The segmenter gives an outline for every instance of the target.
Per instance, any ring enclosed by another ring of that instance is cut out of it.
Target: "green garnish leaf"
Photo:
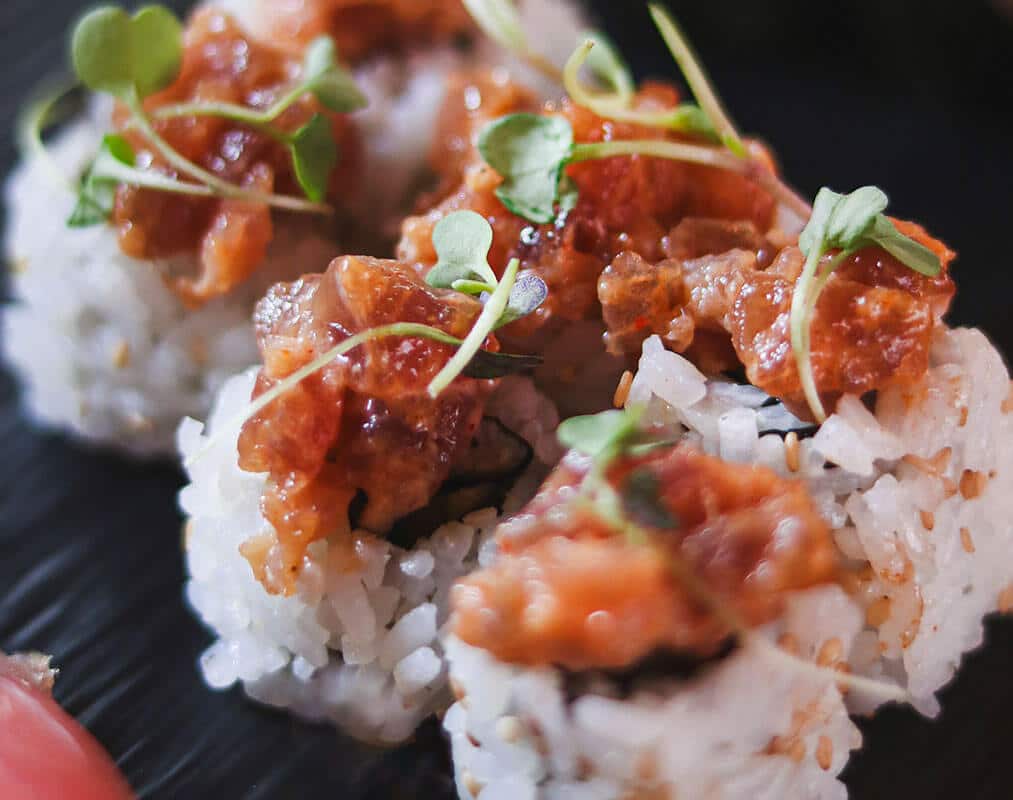
[[[625,62],[612,41],[606,34],[596,31],[592,31],[585,34],[580,38],[594,42],[594,46],[588,54],[586,63],[597,78],[621,98],[628,98],[633,96],[636,90],[631,71]]]
[[[328,36],[321,36],[314,40],[307,49],[303,65],[303,80],[305,89],[313,94],[324,107],[336,113],[349,113],[365,107],[369,101],[356,84],[351,74],[340,66],[335,42]]]
[[[516,7],[511,0],[464,0],[464,5],[476,22],[487,35],[507,50],[517,52],[527,50],[527,43],[520,17]]]
[[[623,511],[627,517],[636,523],[650,528],[667,529],[676,529],[679,525],[679,520],[663,503],[660,496],[661,482],[655,473],[643,466],[631,471],[623,482],[620,493]]]
[[[501,378],[509,375],[529,373],[540,365],[544,359],[537,356],[494,353],[484,350],[479,350],[464,369],[461,374],[467,377],[484,380]]]
[[[478,147],[485,161],[504,179],[496,191],[497,196],[510,211],[531,221],[544,224],[553,221],[564,169],[573,151],[574,142],[573,131],[568,121],[560,117],[546,116],[528,113],[519,113],[506,116],[494,121],[483,130],[479,138]]]
[[[593,415],[573,417],[562,422],[557,429],[557,437],[562,444],[569,449],[573,449],[596,460],[605,458],[609,460],[635,439],[638,433],[642,411],[636,407],[623,410],[609,410]]]
[[[320,202],[326,197],[331,174],[339,159],[338,149],[334,139],[332,126],[327,117],[318,113],[293,135],[290,144],[291,154],[296,177],[307,198],[315,202]]]
[[[799,236],[799,247],[808,258],[815,252],[824,253],[837,249],[852,253],[865,247],[879,245],[911,269],[929,276],[938,275],[942,268],[938,257],[923,245],[903,235],[883,213],[888,205],[887,195],[876,186],[862,187],[847,195],[842,195],[824,187],[818,192],[809,223]]]
[[[488,263],[488,256],[493,242],[493,231],[487,220],[476,212],[465,210],[448,215],[435,226],[431,240],[438,256],[437,264],[429,271],[426,280],[429,285],[439,288],[455,288],[455,282],[467,281],[482,285],[483,290],[493,291],[497,283],[496,275]]]
[[[132,16],[118,6],[102,6],[86,14],[77,25],[72,36],[71,51],[74,70],[83,84],[94,91],[109,93],[124,100],[134,97],[141,99],[166,87],[177,77],[182,61],[182,26],[174,14],[163,6],[153,5],[142,8]]]
[[[892,221],[883,215],[879,215],[871,230],[867,232],[867,238],[885,250],[910,269],[928,277],[938,276],[943,268],[938,255],[922,244],[900,233]]]
[[[133,169],[135,162],[135,154],[131,146],[123,137],[115,135],[105,135],[99,153],[81,184],[77,203],[67,223],[69,227],[79,228],[102,224],[108,221],[113,211],[117,187],[120,181],[115,177],[110,177],[121,165]]]
[[[542,305],[548,296],[548,287],[540,277],[531,271],[525,271],[519,275],[511,291],[506,309],[497,323],[497,329],[529,315]]]
[[[809,221],[799,238],[799,247],[806,256],[806,262],[795,287],[790,314],[790,326],[792,346],[803,392],[816,420],[821,423],[827,418],[815,381],[811,359],[811,324],[818,298],[833,273],[845,259],[865,247],[880,246],[910,269],[930,277],[938,275],[943,267],[937,255],[926,247],[900,233],[884,212],[888,204],[888,197],[878,187],[866,186],[844,196],[824,187],[817,195]],[[834,250],[840,251],[826,263],[822,262],[823,256]]]

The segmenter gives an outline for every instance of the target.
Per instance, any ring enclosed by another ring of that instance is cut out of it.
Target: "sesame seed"
[[[800,646],[797,638],[792,634],[788,633],[784,633],[779,638],[777,642],[778,646],[783,650],[793,655],[798,656],[800,653]]]
[[[891,609],[891,602],[889,597],[884,596],[877,599],[870,604],[866,610],[866,620],[869,625],[873,627],[878,627],[885,623],[889,618]]]
[[[922,525],[926,530],[931,532],[935,526],[935,518],[933,512],[924,511],[920,511],[920,516]]]
[[[968,528],[964,527],[960,530],[961,543],[964,550],[970,554],[975,552],[975,546],[970,532]]]
[[[966,470],[962,473],[959,485],[959,491],[965,500],[971,500],[976,498],[983,494],[987,486],[988,478],[986,473],[970,470]]]
[[[627,401],[634,376],[630,370],[625,370],[620,380],[614,395],[613,402],[615,408],[623,408]]]
[[[818,764],[825,772],[831,768],[833,756],[833,744],[831,739],[824,734],[819,737],[815,755]]]
[[[829,666],[840,660],[844,652],[843,644],[839,638],[835,637],[826,641],[821,647],[817,657],[817,664],[824,667]]]
[[[962,428],[966,426],[969,418],[969,408],[965,406],[961,408],[961,415],[960,420],[958,426]]]
[[[1013,583],[1011,583],[999,594],[998,605],[998,610],[1002,613],[1010,613],[1013,609]]]
[[[800,467],[800,452],[799,439],[796,432],[792,431],[786,435],[784,443],[786,464],[789,471],[794,473],[799,471]]]
[[[482,792],[484,785],[469,771],[465,770],[462,774],[462,784],[464,787],[473,797],[477,797]]]
[[[127,367],[130,362],[130,348],[127,340],[120,340],[113,353],[112,361],[113,365],[116,369],[122,369]]]
[[[522,738],[524,731],[523,725],[517,717],[513,716],[505,716],[496,722],[496,732],[500,739],[508,743],[514,743],[518,741]]]
[[[1008,413],[1013,410],[1013,381],[1011,381],[1010,390],[1006,398],[1002,404],[1001,409],[1003,413]]]

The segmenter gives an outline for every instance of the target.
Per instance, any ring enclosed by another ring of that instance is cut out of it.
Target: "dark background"
[[[237,692],[213,694],[202,685],[194,662],[209,640],[182,603],[183,572],[175,494],[181,478],[172,465],[138,465],[76,447],[59,436],[32,431],[17,410],[17,388],[0,373],[0,650],[36,649],[53,653],[62,669],[56,697],[103,741],[141,796],[164,798],[452,798],[453,790],[437,725],[427,725],[414,743],[394,751],[376,750],[246,703]],[[890,193],[893,213],[920,221],[961,253],[956,270],[961,289],[951,319],[983,326],[1006,353],[1013,353],[1013,266],[1008,243],[1013,230],[1008,186],[1013,178],[1013,2],[749,0],[687,0],[671,4],[700,51],[741,128],[764,136],[775,148],[791,181],[810,196],[823,184],[843,191],[874,182]],[[845,773],[853,798],[1011,798],[1013,788],[1013,620],[990,622],[987,648],[968,658],[957,682],[943,693],[944,715],[934,723],[892,708],[862,725],[867,745]],[[63,66],[65,30],[86,0],[1,0],[0,10],[0,171],[6,172],[14,158],[12,128],[17,107],[34,83]],[[674,70],[639,0],[599,0],[593,5],[640,75],[672,76]]]

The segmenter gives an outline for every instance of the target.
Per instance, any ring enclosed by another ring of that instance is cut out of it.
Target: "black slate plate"
[[[0,649],[51,651],[62,668],[56,697],[107,746],[141,796],[156,798],[453,798],[448,761],[437,725],[427,724],[414,742],[398,750],[376,750],[244,702],[239,693],[211,694],[201,684],[194,663],[209,640],[182,603],[183,570],[175,499],[181,477],[171,465],[138,465],[80,448],[56,435],[31,430],[17,408],[16,387],[4,376],[0,382]],[[1009,269],[1010,208],[1013,32],[1007,2],[857,2],[686,0],[672,3],[703,54],[736,117],[746,130],[759,131],[774,145],[794,183],[810,194],[823,183],[842,189],[873,182],[887,188],[898,214],[920,220],[961,252],[955,322],[980,324],[1007,353],[1013,353],[1013,270]],[[853,798],[1010,798],[1013,794],[1013,621],[990,621],[987,648],[967,659],[959,679],[943,693],[944,713],[935,723],[894,708],[863,724],[867,744],[845,773]],[[6,0],[0,4],[0,161],[5,172],[14,158],[11,131],[15,109],[33,82],[60,67],[66,26],[86,0]],[[673,74],[638,0],[601,0],[594,4],[640,74]]]

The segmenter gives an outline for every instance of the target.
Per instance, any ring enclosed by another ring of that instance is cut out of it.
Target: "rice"
[[[691,680],[655,679],[638,681],[628,696],[606,675],[583,676],[587,684],[576,698],[570,694],[565,673],[555,668],[526,669],[499,663],[486,653],[450,637],[446,645],[459,700],[446,714],[444,724],[450,736],[459,795],[466,800],[536,800],[617,800],[628,797],[663,798],[720,798],[724,800],[841,799],[847,795],[836,777],[862,739],[830,674],[811,674],[793,670],[750,648],[742,649]],[[833,587],[796,594],[783,620],[762,633],[771,642],[789,633],[806,652],[818,652],[832,636],[846,654],[862,620],[840,589]]]
[[[24,405],[39,423],[66,429],[88,441],[112,444],[139,456],[172,452],[174,430],[183,416],[204,416],[223,380],[254,362],[257,353],[249,315],[256,300],[275,281],[326,267],[336,248],[301,220],[287,220],[276,226],[277,233],[262,269],[237,291],[196,311],[187,310],[162,280],[165,273],[197,270],[192,257],[145,263],[122,254],[111,226],[70,230],[65,224],[76,201],[70,190],[55,184],[42,161],[32,158],[15,170],[6,187],[8,219],[4,250],[12,267],[13,302],[3,314],[3,340],[6,357],[24,384]],[[89,115],[71,124],[49,147],[54,160],[69,178],[82,173],[108,126],[108,105],[98,103]]]
[[[218,640],[202,655],[200,668],[208,685],[218,690],[240,683],[252,698],[314,720],[328,720],[363,740],[390,743],[406,739],[424,717],[450,704],[439,634],[446,621],[449,589],[455,580],[490,558],[489,541],[499,518],[496,508],[478,511],[427,534],[406,550],[362,532],[356,534],[355,552],[360,566],[350,570],[338,544],[320,540],[310,545],[295,595],[286,597],[270,595],[255,578],[238,546],[271,527],[259,511],[266,475],[244,472],[237,466],[237,430],[224,429],[248,403],[257,373],[252,369],[226,382],[207,426],[214,440],[209,451],[201,423],[187,419],[179,429],[179,450],[185,459],[201,454],[189,467],[190,483],[180,494],[180,504],[186,516],[187,599]],[[547,440],[558,423],[554,409],[521,377],[504,380],[489,407],[507,409],[500,421],[528,441],[536,455],[529,475],[521,478],[510,504],[514,509],[526,502],[525,485],[532,491],[550,466],[539,459],[559,456]]]
[[[984,616],[1000,608],[1013,578],[1013,458],[1009,374],[1000,355],[978,330],[940,330],[932,347],[930,369],[918,385],[881,391],[871,412],[858,398],[846,397],[814,437],[805,438],[805,425],[754,387],[707,379],[685,359],[664,349],[658,337],[648,339],[626,403],[646,406],[646,421],[672,427],[707,452],[729,460],[762,465],[806,481],[854,578],[844,585],[795,594],[782,619],[760,632],[769,641],[779,641],[805,660],[902,685],[916,709],[930,716],[940,711],[935,693],[951,679],[964,653],[982,643]],[[566,675],[554,668],[526,669],[503,664],[451,637],[446,643],[452,683],[459,688],[459,702],[446,714],[445,725],[451,737],[458,785],[462,798],[619,798],[628,796],[734,798],[845,798],[847,789],[836,778],[860,738],[847,713],[872,713],[883,697],[853,690],[843,697],[830,677],[809,672],[747,645],[689,682],[639,680],[625,698],[606,677],[585,676],[590,686],[573,699],[566,690]]]

